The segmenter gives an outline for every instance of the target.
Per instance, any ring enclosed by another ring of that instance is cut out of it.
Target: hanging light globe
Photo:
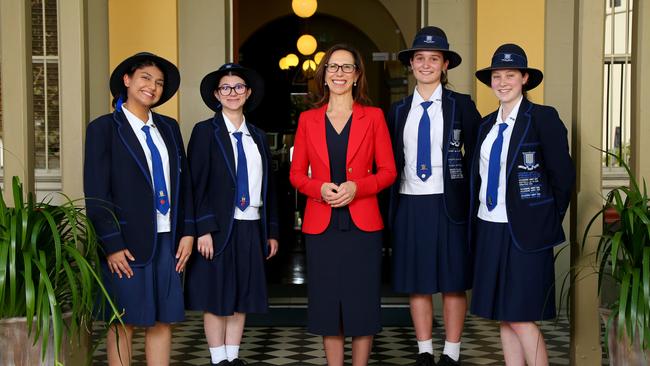
[[[292,0],[292,8],[295,14],[300,17],[307,18],[311,16],[316,12],[317,6],[317,0]]]
[[[282,57],[279,61],[279,66],[281,70],[286,70],[290,67],[287,64],[287,62],[286,57]]]
[[[292,53],[289,54],[285,56],[287,66],[289,67],[293,67],[298,65],[299,64],[299,60],[298,56]]]
[[[304,34],[298,38],[296,46],[297,46],[298,51],[302,54],[306,56],[310,55],[315,52],[317,46],[317,42],[314,36],[308,34]]]
[[[317,65],[319,65],[322,59],[325,56],[325,52],[321,51],[318,51],[314,56],[314,60]]]
[[[312,60],[305,60],[302,65],[303,71],[315,71],[316,69],[316,63]]]

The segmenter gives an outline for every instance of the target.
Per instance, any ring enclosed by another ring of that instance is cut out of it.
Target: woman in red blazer
[[[306,238],[308,277],[308,331],[323,336],[324,346],[329,365],[343,366],[344,357],[344,337],[352,336],[353,365],[367,365],[374,334],[380,331],[380,290],[382,233],[383,226],[376,194],[391,185],[397,175],[389,135],[382,110],[369,106],[363,62],[358,51],[349,46],[340,44],[334,46],[327,51],[316,73],[315,79],[321,96],[316,108],[301,114],[296,135],[290,175],[291,184],[308,197],[304,216],[303,229]]]

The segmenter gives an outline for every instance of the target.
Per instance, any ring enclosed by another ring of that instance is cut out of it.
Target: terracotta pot
[[[16,318],[0,319],[0,365],[5,366],[55,366],[54,351],[53,347],[54,343],[53,337],[51,334],[48,341],[47,354],[44,361],[41,360],[41,344],[40,340],[35,346],[33,341],[34,329],[32,329],[32,336],[28,337],[26,317]],[[80,366],[88,364],[85,360],[90,357],[90,335],[84,332],[79,340],[76,336],[70,342],[64,333],[60,358],[63,358],[62,363],[66,366]],[[69,316],[64,315],[64,320]]]
[[[609,366],[646,366],[650,364],[650,350],[646,350],[645,353],[641,351],[640,345],[638,339],[634,339],[633,344],[629,339],[626,332],[624,330],[619,339],[617,326],[613,325],[608,331],[608,346]],[[611,313],[610,309],[600,309],[601,318],[606,326]]]

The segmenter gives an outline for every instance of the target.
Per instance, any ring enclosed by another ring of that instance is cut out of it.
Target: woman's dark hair
[[[314,79],[317,85],[319,98],[315,103],[316,106],[321,106],[328,103],[330,94],[329,89],[326,85],[325,79],[326,73],[326,65],[334,52],[341,50],[347,51],[353,55],[354,60],[358,77],[356,84],[352,89],[353,100],[363,105],[370,105],[371,103],[370,99],[368,96],[368,88],[365,76],[365,68],[362,57],[358,50],[347,44],[336,44],[328,49],[322,59],[316,71]]]
[[[132,65],[131,66],[126,73],[130,77],[132,77],[135,71],[142,68],[150,66],[154,66],[158,68],[164,74],[161,67],[154,61],[149,59],[145,59],[137,62]],[[115,109],[117,101],[122,96],[122,102],[126,102],[127,98],[126,88],[124,85],[123,89],[124,93],[121,93],[113,97],[112,105]],[[164,89],[164,84],[163,87]]]

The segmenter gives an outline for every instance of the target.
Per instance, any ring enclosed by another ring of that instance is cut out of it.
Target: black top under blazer
[[[474,103],[469,95],[454,92],[443,87],[441,98],[444,124],[442,136],[446,136],[446,143],[443,143],[443,159],[444,191],[443,200],[446,214],[452,223],[466,223],[469,210],[469,185],[468,170],[471,163],[477,127],[481,121],[481,117]],[[390,189],[389,218],[389,225],[393,224],[398,205],[400,185],[405,163],[403,132],[411,106],[413,95],[409,96],[393,104],[388,115],[388,123],[392,141],[397,171],[397,178]],[[455,142],[453,130],[460,130],[460,139]],[[464,152],[460,148],[464,148]]]
[[[230,136],[220,110],[213,118],[197,123],[193,129],[188,148],[188,156],[194,190],[194,202],[196,221],[197,236],[201,236],[207,233],[212,233],[214,249],[216,255],[220,254],[225,248],[230,238],[234,220],[234,211],[236,207],[236,175],[234,154]],[[269,238],[277,239],[279,230],[277,215],[277,199],[275,193],[275,185],[270,173],[271,154],[266,135],[262,130],[247,122],[248,129],[259,150],[261,156],[263,169],[262,196],[263,206],[260,210],[262,227],[265,237],[264,242]],[[265,244],[265,254],[268,254],[268,246]]]
[[[513,242],[520,250],[532,252],[544,250],[565,242],[565,236],[562,226],[562,222],[570,201],[575,180],[575,169],[569,153],[566,127],[553,107],[535,104],[524,98],[521,102],[513,129],[508,149],[506,179],[506,204],[508,223]],[[479,129],[471,175],[472,198],[471,217],[474,225],[477,217],[481,179],[479,174],[481,145],[496,121],[498,110],[484,117]],[[522,187],[529,189],[533,185],[538,193],[530,197],[530,192],[523,192]],[[534,162],[524,162],[524,155],[534,153]],[[476,231],[470,230],[470,235]]]
[[[156,197],[144,150],[122,110],[114,113],[101,116],[88,125],[86,133],[84,171],[84,185],[87,213],[95,228],[105,255],[128,249],[135,258],[132,266],[143,266],[150,262],[156,249],[157,231]],[[152,118],[165,143],[169,155],[170,189],[170,214],[173,242],[176,246],[181,236],[195,236],[193,201],[191,187],[191,181],[182,138],[178,124],[174,119],[152,112]]]

